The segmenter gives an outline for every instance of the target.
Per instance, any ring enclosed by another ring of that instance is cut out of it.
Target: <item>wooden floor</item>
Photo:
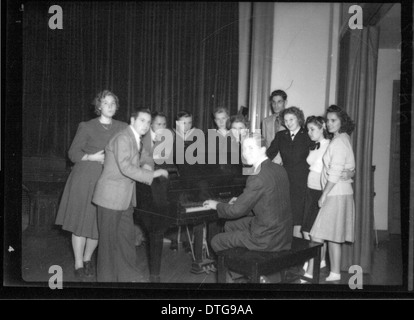
[[[57,229],[41,232],[35,231],[29,227],[23,232],[22,239],[22,277],[28,284],[42,282],[47,283],[51,275],[48,268],[53,265],[58,265],[62,267],[63,271],[63,282],[71,282],[75,281],[73,270],[73,255],[71,245],[71,238],[70,233]],[[373,268],[371,274],[364,274],[364,284],[369,285],[382,285],[389,286],[402,284],[402,265],[400,236],[391,236],[390,240],[380,243],[378,247],[374,249],[373,256]],[[176,251],[170,251],[168,242],[164,244],[161,268],[160,282],[165,283],[216,283],[216,274],[212,273],[194,274],[190,272],[192,259],[190,254],[186,253],[183,249]],[[145,247],[140,245],[137,249],[137,263],[145,278],[148,278],[149,274]],[[346,273],[342,273],[342,277],[341,284],[347,284],[350,275]],[[322,284],[328,272],[325,267],[321,273]],[[95,278],[89,281],[95,281]]]

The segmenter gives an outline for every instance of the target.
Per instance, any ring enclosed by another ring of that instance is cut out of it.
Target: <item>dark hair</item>
[[[132,117],[136,120],[139,115],[139,113],[145,113],[151,116],[151,111],[149,109],[145,108],[139,108],[135,110],[135,111],[131,113],[131,117],[129,118],[133,118]]]
[[[305,126],[306,128],[308,124],[312,124],[316,125],[319,129],[323,128],[323,135],[325,139],[331,139],[332,135],[332,134],[329,133],[326,128],[326,121],[324,117],[320,116],[309,116],[306,120]]]
[[[153,122],[156,118],[157,117],[164,117],[167,121],[167,117],[165,113],[157,111],[156,111],[152,113],[152,120]]]
[[[240,114],[236,114],[238,115],[234,115],[230,117],[230,128],[232,124],[236,122],[243,123],[247,129],[248,127],[248,122],[244,116]]]
[[[281,96],[284,101],[288,100],[287,99],[287,93],[286,95],[285,91],[281,90],[276,90],[272,92],[270,96],[269,100],[272,101],[273,97],[277,96]]]
[[[292,114],[296,116],[298,120],[300,128],[301,127],[303,127],[305,122],[304,114],[303,111],[298,108],[294,106],[288,108],[283,110],[281,113],[281,119],[283,119],[282,123],[284,123],[284,118],[286,114]]]
[[[330,105],[327,110],[326,113],[326,119],[329,112],[330,113],[336,113],[341,122],[341,126],[339,130],[339,134],[340,133],[346,132],[349,136],[353,131],[355,127],[355,123],[343,109],[336,105]]]
[[[116,106],[116,110],[120,109],[119,108],[119,100],[117,96],[112,92],[108,90],[103,90],[96,95],[92,103],[95,107],[95,110],[94,110],[97,115],[101,115],[101,111],[100,109],[103,98],[104,99],[108,96],[112,96],[114,99]]]
[[[191,117],[193,118],[192,112],[191,114],[190,112],[185,110],[182,110],[178,112],[176,118],[177,122],[180,118],[185,117]]]

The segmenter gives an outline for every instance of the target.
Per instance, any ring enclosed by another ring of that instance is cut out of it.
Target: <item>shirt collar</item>
[[[300,130],[302,128],[298,127],[295,131],[290,131],[290,136],[292,136],[292,134],[296,136],[296,135]]]
[[[263,162],[267,160],[268,158],[265,154],[260,160],[260,162],[259,160],[255,166],[254,164],[254,172],[256,173],[257,170]]]
[[[140,135],[136,132],[135,128],[131,125],[130,124],[130,128],[131,128],[136,140],[138,148],[139,151],[140,148],[140,143],[141,139]]]
[[[156,135],[156,133],[151,129],[150,128],[151,140],[154,141],[155,141]]]

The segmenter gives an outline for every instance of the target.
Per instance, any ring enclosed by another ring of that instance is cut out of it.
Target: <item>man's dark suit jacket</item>
[[[275,137],[266,153],[269,158],[272,159],[280,152],[284,167],[288,173],[291,191],[292,212],[294,225],[302,225],[304,206],[304,202],[307,184],[307,179],[309,172],[309,165],[306,160],[309,153],[310,147],[315,144],[309,137],[305,129],[301,128],[292,140],[289,129],[277,132]]]
[[[250,176],[247,180],[246,186],[243,192],[232,205],[224,203],[220,203],[216,206],[219,217],[229,219],[236,219],[247,215],[252,211],[254,215],[250,224],[249,237],[254,243],[248,249],[252,250],[273,251],[287,250],[291,248],[292,234],[292,228],[291,209],[289,191],[289,183],[287,174],[283,166],[273,163],[268,159],[261,163],[259,174]]]

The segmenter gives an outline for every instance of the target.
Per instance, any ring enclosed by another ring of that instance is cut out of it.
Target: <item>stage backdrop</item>
[[[187,109],[195,115],[194,125],[204,130],[212,127],[211,112],[218,106],[228,107],[232,114],[237,112],[238,78],[238,3],[204,3],[188,2],[182,3],[114,2],[52,2],[62,8],[63,18],[63,29],[50,29],[48,23],[53,14],[48,12],[51,4],[31,2],[25,4],[23,17],[23,156],[35,155],[65,157],[75,134],[79,122],[88,120],[94,117],[92,101],[97,92],[108,88],[119,97],[121,108],[115,118],[129,122],[129,113],[140,106],[167,113],[169,127],[173,127],[175,114],[180,110]]]

